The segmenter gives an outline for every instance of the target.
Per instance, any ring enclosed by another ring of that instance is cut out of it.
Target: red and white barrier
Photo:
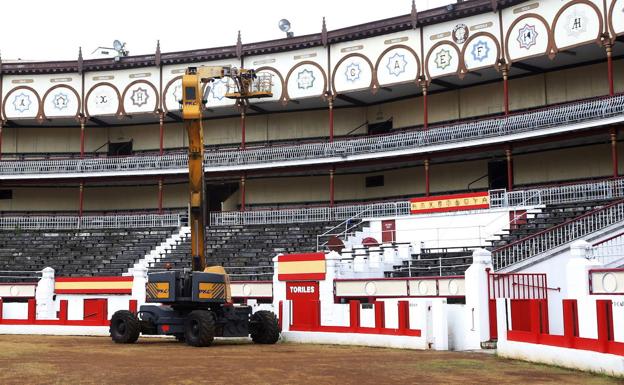
[[[580,251],[586,248],[587,242],[581,241],[572,245],[572,256],[565,269],[565,290],[567,299],[536,299],[518,300],[501,298],[497,299],[496,308],[498,323],[498,354],[505,357],[514,358],[615,375],[624,376],[624,295],[603,293],[603,288],[610,288],[610,284],[602,285],[612,278],[602,279],[597,294],[591,284],[601,277],[595,273],[607,271],[597,268],[597,261],[585,259],[585,254]],[[609,273],[615,273],[617,277],[624,269],[616,270],[610,268]],[[558,306],[552,307],[552,301],[558,301]],[[553,308],[562,314],[551,314]]]
[[[35,288],[35,295],[22,302],[0,299],[0,334],[57,334],[80,335],[108,335],[109,320],[114,312],[121,309],[136,310],[145,300],[146,270],[139,267],[135,269],[133,277],[113,277],[55,278],[53,269],[47,268],[42,271],[42,276]]]
[[[283,255],[274,258],[275,270],[273,283],[274,293],[273,307],[279,309],[284,339],[301,342],[348,344],[424,349],[479,349],[482,341],[487,341],[489,336],[486,268],[491,268],[490,253],[484,250],[475,253],[475,263],[468,270],[465,277],[377,278],[337,279],[341,272],[341,256],[334,252],[328,254],[318,253]],[[466,298],[466,303],[448,304],[447,298]]]

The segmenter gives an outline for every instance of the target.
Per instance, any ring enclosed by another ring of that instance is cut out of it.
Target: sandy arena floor
[[[502,359],[490,354],[399,350],[375,348],[292,344],[287,343],[265,346],[237,341],[218,341],[210,348],[193,348],[170,339],[142,338],[134,345],[118,345],[103,337],[12,336],[3,334],[0,338],[0,384],[269,384],[439,384],[618,384],[624,381],[606,377],[517,361]]]

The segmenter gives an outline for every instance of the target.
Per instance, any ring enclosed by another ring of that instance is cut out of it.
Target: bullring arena
[[[76,60],[0,61],[0,383],[269,383],[273,384],[388,383],[551,383],[584,384],[621,383],[624,376],[624,186],[621,130],[624,120],[624,0],[465,0],[423,9],[407,1],[405,14],[331,30],[323,18],[316,33],[294,36],[286,19],[279,22],[285,38],[247,43],[239,32],[233,45],[164,53],[158,42],[153,53],[131,56],[119,40],[100,57],[89,57],[80,50]]]

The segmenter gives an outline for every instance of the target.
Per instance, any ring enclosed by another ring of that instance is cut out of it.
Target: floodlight
[[[282,32],[286,32],[286,33],[290,30],[291,26],[290,22],[286,19],[281,19],[278,24],[279,28]]]

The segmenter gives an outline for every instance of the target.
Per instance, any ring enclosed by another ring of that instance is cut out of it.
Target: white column
[[[564,298],[575,299],[581,299],[589,296],[589,270],[600,264],[595,260],[587,259],[592,246],[587,242],[583,240],[579,240],[572,243],[570,247],[570,252],[571,256],[566,266],[566,286],[562,288]]]
[[[147,268],[141,264],[135,264],[132,272],[133,276],[132,297],[133,300],[134,298],[137,302],[137,306],[144,304],[146,299],[146,285],[148,280],[147,277]]]
[[[56,310],[54,300],[55,290],[54,292],[55,284],[55,273],[54,269],[50,267],[47,267],[42,270],[42,276],[38,283],[35,296],[36,302],[36,313],[37,319],[56,319]]]
[[[273,303],[274,309],[279,309],[279,302],[282,301],[286,304],[286,285],[284,281],[278,281],[278,259],[281,254],[277,254],[272,260],[274,265],[273,282]],[[283,329],[286,325],[282,322]],[[286,311],[286,307],[284,307],[284,311]]]
[[[491,260],[491,253],[484,249],[476,249],[473,253],[473,264],[465,271],[465,281],[466,303],[465,309],[466,331],[466,349],[480,349],[481,343],[490,340],[489,327],[489,311],[488,304],[489,300],[487,267],[493,272]]]

